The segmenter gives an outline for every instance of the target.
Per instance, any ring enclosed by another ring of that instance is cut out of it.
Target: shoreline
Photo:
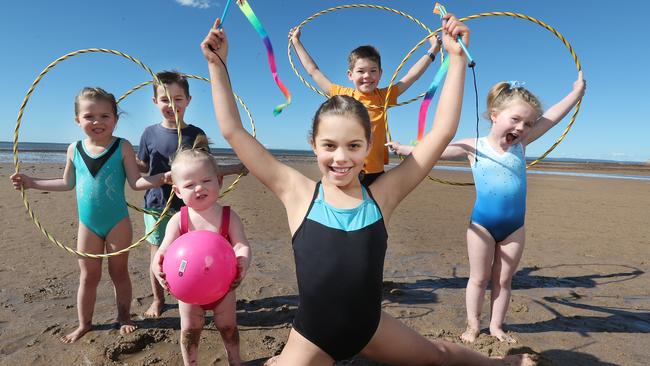
[[[621,179],[630,179],[646,181],[650,181],[650,165],[638,163],[620,163],[568,162],[548,161],[544,160],[529,169],[529,173],[592,178]],[[20,160],[21,166],[56,164],[64,165],[65,153],[39,153],[37,160]],[[456,170],[470,173],[468,161],[460,161],[440,160],[432,171],[432,176],[443,170]],[[302,154],[291,154],[279,153],[274,155],[279,160],[286,163],[310,164],[315,161],[315,157]],[[217,152],[213,154],[221,164],[233,164],[239,162],[235,154],[224,154]],[[13,166],[13,156],[4,157],[0,153],[0,165]],[[391,156],[387,169],[402,162],[399,158]]]
[[[559,158],[547,157],[536,166],[552,167],[556,165],[560,168],[582,167],[586,166],[591,168],[604,167],[608,167],[611,169],[641,169],[650,171],[650,158],[646,161],[624,161],[608,160],[592,158]],[[69,144],[65,143],[48,143],[26,142],[19,142],[18,150],[20,154],[28,155],[29,154],[64,154]],[[313,157],[311,150],[300,150],[292,149],[270,148],[269,150],[273,155],[281,157],[286,156],[305,158]],[[220,147],[210,146],[214,156],[225,156],[231,158],[236,156],[232,149]],[[0,158],[4,155],[12,156],[13,150],[13,142],[5,141],[0,141]],[[390,163],[399,162],[400,158],[393,154],[389,157]],[[453,161],[440,161],[453,166],[458,163],[462,164],[464,160]],[[539,157],[526,157],[527,163],[530,163]],[[134,145],[136,152],[138,147]]]

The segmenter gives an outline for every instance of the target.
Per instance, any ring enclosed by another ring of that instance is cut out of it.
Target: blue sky
[[[207,77],[207,67],[198,45],[215,18],[221,14],[226,0],[167,0],[61,1],[35,0],[6,2],[0,15],[0,37],[3,47],[3,56],[0,61],[4,81],[0,92],[1,141],[11,141],[19,106],[29,86],[41,70],[58,57],[74,50],[95,47],[116,49],[140,59],[154,70],[174,69]],[[576,125],[551,156],[561,157],[643,161],[650,159],[649,77],[645,63],[649,59],[647,15],[650,6],[646,2],[627,0],[615,2],[616,9],[611,10],[611,2],[599,1],[450,1],[444,3],[449,11],[461,16],[491,11],[514,11],[537,18],[554,27],[570,41],[581,60],[588,88]],[[293,103],[278,117],[272,117],[272,108],[283,101],[283,96],[272,80],[261,40],[234,3],[224,25],[231,39],[230,72],[235,90],[252,110],[260,140],[270,148],[307,149],[307,134],[313,113],[323,99],[302,84],[290,68],[286,54],[288,30],[317,11],[353,2],[304,0],[252,0],[250,4],[269,34],[274,47],[280,77],[293,95]],[[548,31],[527,21],[506,17],[487,17],[467,22],[473,33],[470,48],[475,59],[479,94],[479,114],[485,110],[485,96],[490,86],[500,80],[522,80],[548,107],[568,93],[577,74],[573,61],[564,46]],[[28,105],[20,132],[20,141],[71,142],[84,136],[73,121],[73,97],[85,85],[100,86],[118,96],[149,77],[141,68],[123,58],[105,54],[86,54],[66,60],[45,76]],[[302,40],[323,71],[334,82],[349,86],[345,73],[347,52],[361,44],[374,44],[381,52],[384,72],[382,85],[386,85],[405,54],[426,35],[417,25],[392,13],[370,9],[347,9],[325,14],[304,26]],[[159,121],[159,115],[150,100],[151,90],[148,86],[121,102],[122,115],[116,133],[137,144],[142,130],[148,125]],[[217,147],[227,147],[214,122],[208,83],[201,81],[191,81],[193,99],[185,119],[204,128]],[[388,115],[393,138],[405,142],[416,137],[419,101],[407,106],[393,109]],[[417,0],[399,1],[374,0],[372,4],[388,6],[413,15],[434,29],[439,25],[439,18],[431,14],[433,2]],[[469,72],[463,111],[457,138],[473,136],[475,127],[474,90]],[[540,155],[557,139],[568,121],[568,116],[560,125],[529,147],[528,156]],[[425,90],[438,66],[438,62],[400,98],[405,100]],[[401,75],[427,50],[422,46],[408,62]],[[488,131],[488,123],[481,119],[480,128],[482,135]],[[436,107],[432,104],[429,123]]]

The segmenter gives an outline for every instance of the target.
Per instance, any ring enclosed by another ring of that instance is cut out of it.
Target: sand
[[[500,344],[484,331],[472,348],[490,355],[527,352],[540,353],[543,365],[646,365],[650,356],[650,208],[650,182],[530,174],[527,217],[527,247],[513,283],[514,289],[506,328],[520,342],[515,345]],[[130,335],[120,335],[115,326],[115,308],[112,289],[106,266],[98,291],[93,330],[71,346],[57,340],[77,326],[76,292],[79,272],[76,258],[48,241],[32,223],[17,192],[12,190],[8,180],[14,166],[0,164],[0,208],[2,213],[0,251],[0,365],[175,365],[182,364],[178,342],[180,321],[174,299],[168,296],[168,306],[159,320],[141,318],[151,301],[147,269],[149,249],[145,243],[130,252],[130,271],[134,292],[132,314],[140,329]],[[429,338],[455,340],[465,327],[464,289],[468,274],[465,232],[474,197],[473,187],[459,188],[426,181],[413,191],[397,210],[388,226],[390,238],[385,268],[384,309]],[[279,201],[253,177],[247,177],[223,199],[242,217],[255,257],[247,278],[238,291],[238,321],[240,328],[242,355],[249,365],[261,365],[264,360],[280,351],[286,340],[298,302],[293,260],[286,215]],[[77,223],[74,192],[52,193],[29,191],[27,196],[43,226],[59,240],[74,247]],[[200,345],[200,364],[227,365],[226,356],[217,330],[207,321]],[[650,176],[650,166],[575,165],[550,168]],[[43,177],[60,175],[63,166],[26,163],[21,171]],[[472,181],[469,172],[438,172],[436,176],[456,181]],[[291,164],[310,176],[317,177],[313,163],[298,158]],[[130,211],[136,237],[143,234],[140,212]],[[129,201],[141,205],[143,193],[126,190]],[[350,365],[379,365],[360,358],[340,363]]]

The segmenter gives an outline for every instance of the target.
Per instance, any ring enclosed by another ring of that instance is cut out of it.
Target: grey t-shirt
[[[163,127],[160,123],[146,127],[141,137],[137,155],[138,159],[149,165],[149,174],[152,175],[169,171],[170,169],[170,157],[177,151],[178,141],[177,129],[170,129]],[[145,208],[162,210],[165,207],[167,200],[172,192],[171,185],[163,185],[162,187],[150,189],[145,192]],[[206,135],[203,130],[190,124],[181,129],[182,141],[182,145],[191,147],[199,134]],[[172,209],[179,210],[183,203],[179,198],[174,196],[171,206]]]

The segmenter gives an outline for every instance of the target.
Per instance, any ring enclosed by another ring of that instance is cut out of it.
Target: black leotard
[[[352,209],[335,208],[325,202],[320,181],[316,187],[311,205],[305,218],[293,236],[293,244],[300,303],[293,325],[295,330],[338,361],[356,355],[367,345],[378,327],[381,314],[383,267],[388,238],[383,219],[378,206],[368,191],[363,186],[363,203]]]

